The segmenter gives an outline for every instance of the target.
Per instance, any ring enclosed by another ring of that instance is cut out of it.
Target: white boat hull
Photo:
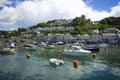
[[[74,51],[76,52],[72,51],[66,51],[62,53],[66,55],[67,55],[80,56],[85,55],[89,55],[90,53],[91,52],[86,53],[84,52],[80,52]]]
[[[70,55],[79,56],[84,55],[88,55],[92,52],[91,51],[82,49],[80,46],[73,46],[72,49],[69,50],[65,49],[63,53],[63,54]]]
[[[64,64],[64,61],[62,60],[57,59],[53,58],[52,57],[49,61],[51,62],[49,63],[55,66],[62,65]]]

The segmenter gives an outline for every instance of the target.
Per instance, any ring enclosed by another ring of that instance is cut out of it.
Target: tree
[[[100,25],[101,24],[114,25],[120,25],[120,17],[108,17],[103,19],[100,21]]]
[[[80,17],[75,17],[77,18],[74,18],[72,22],[73,26],[76,26],[80,25]]]
[[[78,17],[74,18],[72,22],[73,26],[84,26],[86,24],[90,23],[91,20],[90,19],[86,19],[86,16],[85,15],[81,15],[81,17]]]

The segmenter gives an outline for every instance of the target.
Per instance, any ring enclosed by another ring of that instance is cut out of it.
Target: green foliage
[[[100,25],[101,24],[114,25],[120,25],[120,17],[108,17],[103,19],[100,21]]]
[[[73,19],[72,24],[74,26],[84,26],[86,24],[90,23],[91,20],[90,19],[86,19],[85,15],[80,16],[82,17],[77,17]]]

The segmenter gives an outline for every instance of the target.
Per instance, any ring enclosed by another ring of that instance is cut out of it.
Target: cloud
[[[11,29],[12,27],[12,30],[14,26],[16,25],[14,25],[15,21],[19,18],[16,16],[18,16],[15,8],[11,7],[4,7],[0,12],[0,27],[1,29],[4,25],[4,29]],[[14,30],[15,29],[17,28],[14,28]]]
[[[116,16],[116,17],[120,17],[120,1],[117,6],[112,7],[111,10],[110,14]]]
[[[112,7],[110,12],[104,11],[99,11],[95,10],[91,7],[90,7],[82,0],[27,0],[22,2],[18,3],[18,1],[16,7],[5,7],[0,11],[0,15],[3,15],[1,16],[0,17],[0,25],[4,25],[6,26],[10,24],[10,25],[15,27],[12,27],[12,28],[25,27],[34,25],[38,23],[50,20],[57,19],[72,19],[78,16],[85,15],[86,15],[86,17],[91,19],[93,21],[101,20],[102,19],[109,16],[120,16],[120,3],[117,5],[113,7]],[[92,0],[87,0],[90,1]],[[9,27],[8,29],[10,29]]]
[[[3,7],[7,5],[11,5],[12,2],[8,0],[0,0],[0,7]]]
[[[0,18],[0,22],[5,22],[10,23],[15,21],[17,17],[17,14],[15,8],[11,7],[7,8],[9,7],[4,7],[0,12],[0,16],[1,14]]]

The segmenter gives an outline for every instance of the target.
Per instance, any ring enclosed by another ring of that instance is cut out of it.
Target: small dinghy
[[[65,63],[63,62],[65,61],[54,58],[52,58],[49,60],[51,62],[49,63],[55,66],[62,65]]]

